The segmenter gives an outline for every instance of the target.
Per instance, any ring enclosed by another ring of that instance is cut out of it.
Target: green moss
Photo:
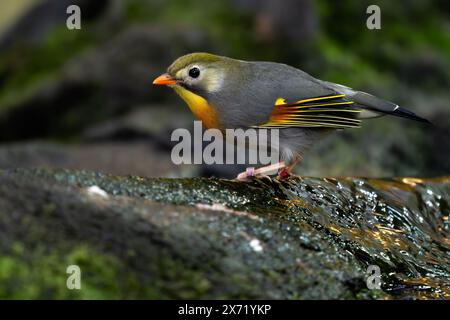
[[[130,269],[125,265],[114,255],[99,251],[92,246],[78,244],[72,246],[65,243],[66,250],[61,248],[45,249],[41,247],[31,250],[26,250],[23,243],[15,242],[9,253],[0,256],[0,299],[159,299],[164,298],[193,299],[204,297],[212,285],[202,272],[187,268],[184,264],[163,256],[154,264],[148,266],[148,272],[154,276],[143,279],[137,275],[136,270]],[[81,273],[81,290],[69,290],[65,284],[69,275],[65,272],[69,265],[76,265],[80,267]]]
[[[98,253],[85,246],[78,246],[71,249],[67,252],[59,251],[46,252],[42,249],[38,249],[31,252],[27,251],[21,243],[15,243],[10,253],[0,256],[0,299],[7,299],[98,299],[116,298],[121,295],[120,286],[116,284],[119,273],[117,260],[109,255]],[[82,286],[81,290],[69,290],[66,285],[68,275],[65,269],[70,265],[78,265],[81,269],[81,276]]]
[[[356,296],[356,299],[361,300],[365,300],[369,299],[374,300],[380,300],[389,299],[389,297],[386,293],[381,290],[379,290],[373,289],[375,290],[363,289],[365,290],[361,290]]]

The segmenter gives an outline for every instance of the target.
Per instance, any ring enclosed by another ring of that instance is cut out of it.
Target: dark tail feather
[[[431,124],[431,122],[419,116],[408,110],[404,109],[400,107],[396,104],[389,101],[384,100],[370,94],[363,92],[357,91],[351,98],[355,103],[361,106],[361,108],[373,112],[373,114],[365,115],[368,118],[373,117],[377,114],[381,115],[386,114],[405,118],[425,123]]]
[[[430,121],[417,115],[414,113],[408,110],[398,107],[397,109],[390,113],[392,115],[409,119],[424,123],[431,124],[432,124]]]

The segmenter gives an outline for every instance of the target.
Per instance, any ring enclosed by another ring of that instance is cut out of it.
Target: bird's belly
[[[203,126],[207,128],[220,128],[217,120],[215,108],[211,107],[205,99],[184,88],[180,86],[175,86],[174,88],[176,92],[187,104],[189,108],[196,118],[202,121]]]

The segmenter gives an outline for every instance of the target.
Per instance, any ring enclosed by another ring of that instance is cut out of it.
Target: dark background
[[[243,168],[229,166],[174,166],[170,160],[170,134],[175,128],[192,126],[193,117],[184,104],[171,90],[153,87],[152,82],[177,56],[194,51],[206,51],[247,60],[269,60],[291,64],[321,79],[336,82],[369,92],[397,103],[429,119],[434,126],[388,117],[367,121],[362,129],[347,130],[329,138],[315,148],[296,169],[298,174],[318,176],[434,176],[450,174],[450,2],[442,0],[365,1],[251,0],[218,1],[198,0],[140,0],[67,1],[63,0],[10,0],[0,2],[0,168],[44,166],[95,170],[110,173],[149,176],[232,176]],[[66,29],[66,7],[71,4],[79,4],[82,12],[82,30]],[[371,3],[381,7],[381,30],[366,29],[366,9]]]

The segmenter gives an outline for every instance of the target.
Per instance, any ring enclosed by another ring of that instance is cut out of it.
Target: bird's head
[[[224,85],[226,78],[240,62],[240,61],[207,53],[192,53],[183,56],[175,60],[169,67],[166,73],[156,78],[153,82],[154,85],[164,85],[172,87],[181,87],[192,92],[199,94],[208,94],[220,91]]]

